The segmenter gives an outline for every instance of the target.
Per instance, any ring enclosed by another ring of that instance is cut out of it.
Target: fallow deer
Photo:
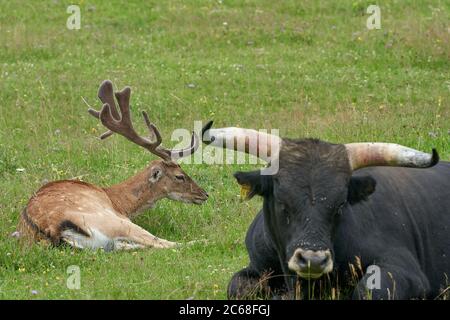
[[[190,147],[180,150],[168,150],[161,146],[162,138],[157,128],[149,120],[147,113],[143,112],[145,122],[150,132],[151,140],[138,135],[132,124],[129,105],[131,89],[126,86],[122,91],[114,93],[111,81],[104,81],[99,88],[98,96],[103,104],[101,111],[89,108],[89,113],[100,121],[109,130],[100,137],[104,139],[117,133],[161,158],[150,163],[148,167],[134,176],[118,184],[105,188],[77,180],[67,180],[50,182],[42,187],[32,196],[20,217],[18,235],[28,241],[44,241],[54,245],[65,243],[77,248],[102,248],[106,250],[130,249],[147,247],[158,248],[168,248],[176,246],[178,243],[158,238],[132,222],[131,218],[144,209],[151,207],[160,199],[167,198],[188,203],[200,204],[208,198],[208,194],[186,174],[176,162],[176,160],[194,153],[200,144],[197,135],[193,132]],[[114,94],[120,109],[120,114],[115,103]]]

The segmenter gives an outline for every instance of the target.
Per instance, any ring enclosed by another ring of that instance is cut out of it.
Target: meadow
[[[145,109],[161,131],[166,146],[176,145],[169,139],[173,130],[179,128],[191,129],[195,120],[215,120],[215,126],[237,126],[253,128],[279,129],[282,137],[313,137],[336,143],[363,141],[393,142],[428,152],[435,146],[443,160],[450,160],[450,1],[378,1],[381,11],[381,30],[368,30],[366,8],[373,2],[364,0],[326,1],[307,0],[299,1],[193,1],[65,1],[61,0],[31,1],[12,0],[0,3],[0,299],[225,299],[229,277],[248,263],[244,242],[246,230],[261,206],[261,199],[242,202],[232,172],[252,168],[256,165],[182,165],[186,172],[208,191],[210,198],[202,207],[163,200],[135,220],[139,225],[162,238],[184,242],[195,239],[208,239],[208,243],[174,250],[142,250],[112,253],[40,246],[24,247],[9,235],[15,231],[20,212],[32,194],[46,181],[76,178],[103,186],[119,182],[144,168],[154,156],[116,135],[104,141],[97,139],[103,131],[101,124],[90,116],[81,97],[98,109],[97,89],[102,80],[111,79],[119,89],[126,85],[132,86],[132,111],[136,125],[142,133],[145,129],[139,113]],[[78,4],[81,10],[81,29],[69,30],[66,26],[69,4]],[[81,289],[67,289],[67,269],[71,265],[80,266]]]

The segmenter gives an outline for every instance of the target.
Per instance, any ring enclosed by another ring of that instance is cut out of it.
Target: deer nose
[[[204,200],[208,199],[209,195],[208,194],[205,190],[201,189],[200,191],[200,195],[199,196]]]

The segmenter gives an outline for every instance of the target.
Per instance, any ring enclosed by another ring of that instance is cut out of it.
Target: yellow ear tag
[[[242,184],[244,185],[240,185],[240,194],[241,200],[246,200],[248,197],[251,190],[251,186],[247,184]]]

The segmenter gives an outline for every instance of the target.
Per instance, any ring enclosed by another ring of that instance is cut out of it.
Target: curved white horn
[[[439,161],[439,156],[436,150],[433,149],[432,154],[424,153],[420,151],[400,145],[391,143],[381,143],[367,142],[365,143],[353,143],[345,144],[352,170],[356,170],[360,168],[371,166],[395,166],[402,167],[425,168],[433,166]]]
[[[232,127],[220,128],[211,128],[213,122],[209,121],[204,127],[202,131],[202,141],[206,144],[212,145],[218,147],[230,149],[254,155],[268,162],[278,156],[281,146],[282,139],[278,136],[250,129]]]

